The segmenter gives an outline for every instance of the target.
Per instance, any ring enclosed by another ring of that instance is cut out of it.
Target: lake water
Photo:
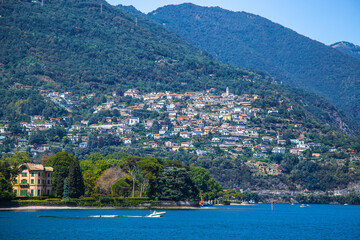
[[[303,209],[298,205],[275,204],[272,212],[269,204],[258,204],[253,206],[220,206],[213,209],[185,210],[166,210],[166,215],[162,218],[146,218],[145,215],[149,214],[150,210],[115,210],[93,209],[81,210],[77,209],[71,210],[6,211],[0,211],[0,239],[84,239],[134,239],[138,240],[145,239],[302,239],[360,239],[360,206],[320,205],[312,205]]]

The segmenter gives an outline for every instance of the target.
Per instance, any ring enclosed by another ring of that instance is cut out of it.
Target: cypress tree
[[[85,190],[84,183],[80,167],[79,162],[77,158],[74,158],[73,161],[71,161],[69,169],[69,175],[70,193],[70,197],[73,198],[77,198],[83,195]]]
[[[63,190],[63,198],[64,200],[68,200],[70,197],[70,192],[69,179],[67,178],[64,179]]]

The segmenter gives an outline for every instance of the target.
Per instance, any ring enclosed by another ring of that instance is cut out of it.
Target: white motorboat
[[[158,212],[155,210],[150,214],[145,217],[163,217],[164,216],[166,212]]]

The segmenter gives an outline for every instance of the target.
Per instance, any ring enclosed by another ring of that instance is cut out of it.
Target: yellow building
[[[227,114],[223,116],[223,120],[226,121],[231,121],[231,119],[232,119],[230,114]]]
[[[204,124],[202,119],[198,119],[197,122],[198,125],[203,125]]]
[[[47,196],[52,195],[52,183],[53,167],[45,167],[40,164],[27,163],[21,165],[19,173],[12,185],[13,185],[13,189],[17,197],[40,196]]]

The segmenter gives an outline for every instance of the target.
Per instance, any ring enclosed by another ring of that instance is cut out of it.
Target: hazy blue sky
[[[262,16],[272,21],[294,30],[299,33],[326,44],[331,44],[340,41],[348,41],[360,46],[360,0],[223,0],[219,1],[213,0],[190,0],[186,1],[182,0],[108,0],[109,3],[115,5],[119,4],[128,5],[132,5],[142,12],[147,13],[165,5],[189,2],[202,6],[218,6],[222,8],[234,11],[244,11]]]

